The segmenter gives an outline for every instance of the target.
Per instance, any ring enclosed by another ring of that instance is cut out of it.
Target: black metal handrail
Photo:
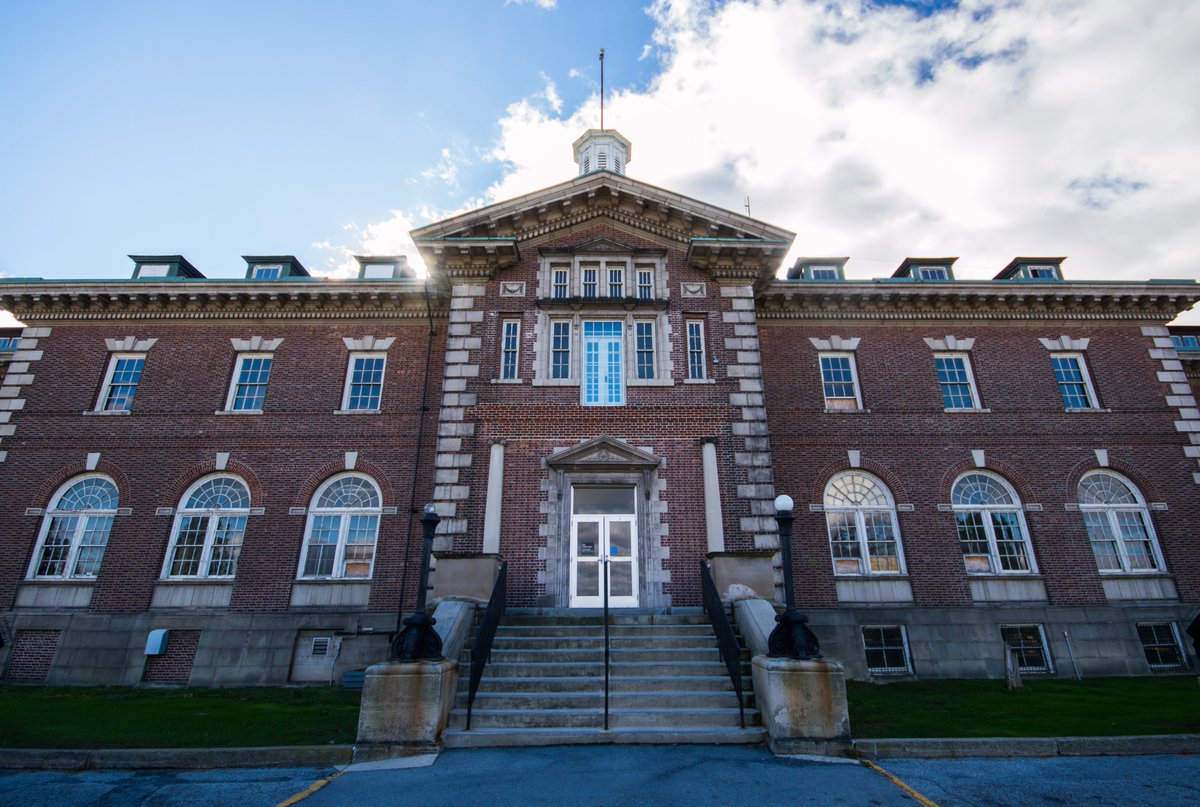
[[[467,709],[466,730],[470,730],[473,703],[486,665],[489,660],[496,631],[505,610],[506,594],[506,577],[507,561],[501,563],[493,590],[480,622],[471,651],[471,663]]]
[[[604,651],[604,711],[603,728],[605,732],[609,730],[610,678],[610,652],[609,601],[609,559],[605,557],[600,559],[603,569],[603,619]]]
[[[700,560],[703,604],[717,638],[718,648],[732,682],[738,700],[741,728],[745,729],[745,721],[741,667],[741,649],[731,623],[724,609],[707,561]]]

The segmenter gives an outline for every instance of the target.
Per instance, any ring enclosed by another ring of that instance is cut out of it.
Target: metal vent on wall
[[[311,656],[316,657],[323,657],[328,655],[330,647],[331,641],[330,637],[314,637],[312,641],[311,652]]]

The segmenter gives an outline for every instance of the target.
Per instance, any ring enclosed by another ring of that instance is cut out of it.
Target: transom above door
[[[637,516],[635,486],[573,486],[572,491],[570,586],[570,608],[603,607],[606,584],[609,607],[625,608],[638,606]]]

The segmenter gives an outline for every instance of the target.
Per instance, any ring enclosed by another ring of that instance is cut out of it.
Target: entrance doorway
[[[589,486],[572,486],[570,593],[570,608],[602,607],[604,602],[605,567],[607,567],[609,606],[619,608],[638,607],[637,524],[635,488],[631,486],[611,487]]]

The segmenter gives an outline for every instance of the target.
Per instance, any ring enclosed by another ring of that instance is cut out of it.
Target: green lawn
[[[0,747],[49,748],[231,747],[354,743],[360,692],[327,687],[214,689],[28,687],[0,685]],[[917,737],[992,737],[1091,736],[1186,733],[1200,733],[1200,685],[1194,676],[1070,680],[1026,680],[1025,690],[1010,693],[1001,681],[906,681],[883,685],[847,682],[852,732],[856,738]]]
[[[881,685],[852,681],[847,684],[852,735],[857,738],[1010,737],[1093,736],[1200,733],[1200,683],[1193,675],[1131,678],[1026,680],[1024,690],[1008,691],[1003,681],[912,681]]]
[[[326,687],[296,688],[178,689],[108,687],[33,687],[0,685],[0,747],[53,748],[235,747],[353,743],[357,724],[360,692]]]

